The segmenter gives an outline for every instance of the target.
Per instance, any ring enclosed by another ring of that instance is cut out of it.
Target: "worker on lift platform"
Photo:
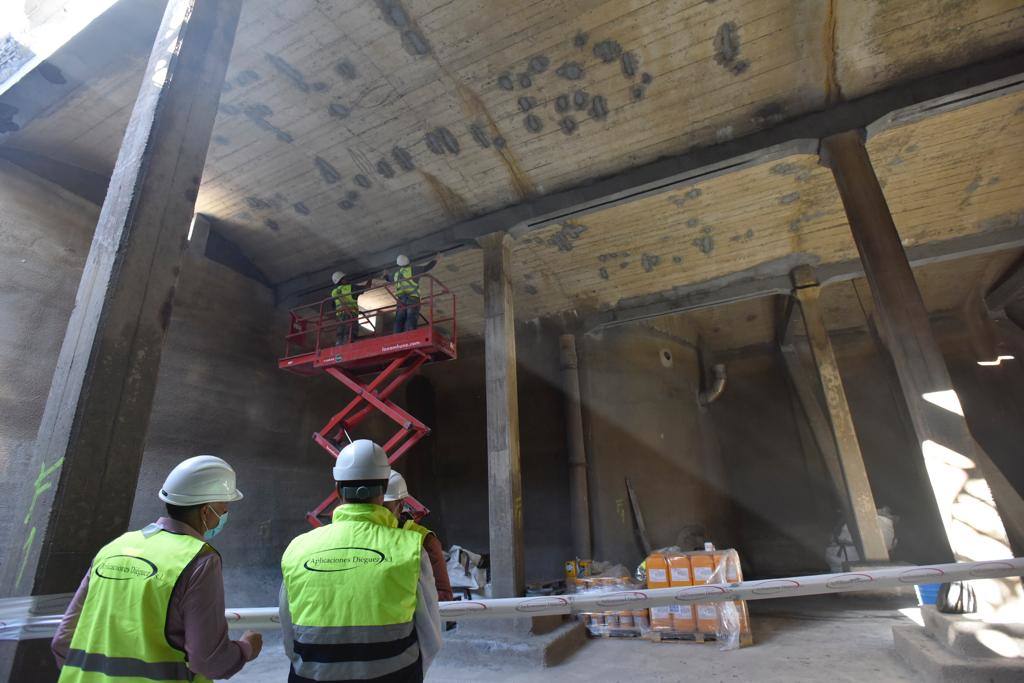
[[[60,683],[97,683],[101,681],[205,681],[231,677],[261,653],[262,636],[249,630],[237,641],[230,640],[225,615],[221,556],[207,543],[223,529],[228,518],[228,503],[241,500],[234,471],[224,460],[208,454],[186,459],[171,471],[158,494],[169,514],[140,530],[125,533],[100,549],[68,607],[50,646],[61,670]]]
[[[382,505],[391,470],[384,449],[369,440],[357,440],[342,449],[335,462],[333,474],[341,504],[334,510],[332,523],[304,533],[290,543],[281,560],[283,579],[280,595],[280,618],[285,650],[291,662],[290,683],[363,680],[420,681],[441,646],[441,624],[430,560],[419,532],[398,528],[396,518]]]
[[[398,267],[388,278],[394,285],[395,295],[399,305],[396,313],[394,334],[417,329],[420,307],[420,286],[418,277],[430,271],[440,262],[442,256],[439,252],[435,258],[426,264],[418,265],[412,265],[408,257],[404,253],[397,256],[396,263]]]
[[[372,277],[361,283],[353,283],[345,279],[345,274],[339,270],[332,274],[332,280],[334,287],[331,292],[331,296],[335,309],[335,316],[338,324],[336,342],[339,345],[354,341],[358,336],[359,320],[358,296],[372,286]]]
[[[384,498],[384,506],[388,508],[398,521],[399,528],[418,532],[423,538],[423,547],[429,557],[433,572],[435,586],[440,601],[450,601],[454,599],[449,578],[442,545],[436,533],[419,524],[410,516],[405,511],[404,501],[409,495],[407,486],[403,476],[397,471],[392,468]]]

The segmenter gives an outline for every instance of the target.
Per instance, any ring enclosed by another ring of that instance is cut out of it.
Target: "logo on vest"
[[[319,551],[313,554],[302,564],[307,571],[322,572],[339,572],[346,571],[379,565],[386,561],[385,554],[377,550],[359,547],[340,547]]]
[[[114,555],[104,559],[95,567],[94,572],[97,577],[105,579],[115,580],[147,579],[158,574],[158,567],[153,563],[143,558],[126,555]]]

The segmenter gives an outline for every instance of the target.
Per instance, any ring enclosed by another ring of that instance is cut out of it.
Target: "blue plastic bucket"
[[[918,598],[919,605],[936,605],[939,590],[942,584],[920,584],[915,586]]]

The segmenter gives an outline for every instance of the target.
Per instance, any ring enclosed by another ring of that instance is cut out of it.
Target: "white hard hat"
[[[392,468],[388,483],[387,489],[385,493],[384,500],[386,502],[400,501],[409,496],[408,489],[403,476],[397,471]]]
[[[166,503],[178,506],[188,506],[216,502],[231,502],[240,500],[244,497],[236,487],[236,474],[230,465],[221,458],[210,455],[201,455],[184,460],[169,473],[159,493],[159,498]]]
[[[335,271],[331,277],[333,283],[338,284],[344,276],[344,273],[340,271]]]
[[[404,254],[399,254],[397,257],[396,262],[399,267],[404,267],[409,265],[409,258]]]
[[[391,470],[385,451],[377,444],[369,440],[361,439],[353,442],[343,448],[336,460],[333,470],[334,479],[339,482],[377,480],[388,480]]]

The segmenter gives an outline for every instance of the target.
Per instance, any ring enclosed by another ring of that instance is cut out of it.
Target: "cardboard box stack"
[[[712,544],[707,544],[705,551],[698,551],[666,554],[656,552],[646,559],[647,588],[683,587],[721,581],[732,583],[742,581],[738,552],[729,549],[715,550]],[[713,637],[722,629],[721,622],[722,603],[698,603],[693,605],[674,605],[670,607],[656,607],[650,609],[650,628],[667,637],[692,637],[696,640]],[[745,601],[733,601],[739,616],[740,642],[747,645],[751,642],[750,620]],[[721,576],[715,576],[716,568]]]
[[[589,613],[581,613],[580,617],[583,619],[589,632],[593,635],[606,637],[611,636],[627,637],[640,635],[648,630],[648,619],[647,610],[623,610]],[[637,587],[636,583],[627,576],[590,576],[591,564],[589,560],[572,560],[565,563],[567,588],[570,592],[581,593],[599,592],[608,593],[629,590]]]

